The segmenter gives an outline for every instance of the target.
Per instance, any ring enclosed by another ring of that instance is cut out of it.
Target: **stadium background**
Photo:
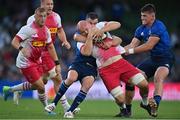
[[[180,11],[178,3],[178,0],[165,0],[167,1],[159,0],[96,0],[54,0],[54,11],[58,12],[61,16],[63,26],[67,36],[68,41],[72,44],[72,49],[69,51],[64,48],[59,47],[60,44],[57,39],[55,44],[57,52],[61,60],[62,71],[63,79],[65,79],[68,67],[71,63],[74,57],[75,49],[75,43],[72,37],[76,30],[76,23],[80,20],[85,18],[86,13],[93,11],[97,12],[101,21],[106,21],[113,20],[120,21],[122,25],[121,29],[111,32],[114,34],[123,38],[123,45],[128,44],[133,36],[135,30],[137,26],[141,24],[140,19],[140,13],[139,9],[146,3],[151,3],[155,4],[157,11],[157,18],[163,21],[167,27],[171,37],[172,43],[172,47],[176,57],[175,64],[172,70],[171,75],[167,78],[165,86],[165,90],[163,99],[170,100],[180,100],[180,14],[179,16]],[[10,43],[12,39],[21,26],[25,24],[28,17],[33,14],[35,8],[39,6],[39,0],[0,0],[0,100],[2,97],[2,85],[14,85],[20,83],[25,80],[19,72],[15,65],[15,59],[18,52],[11,47]],[[91,90],[88,99],[113,99],[108,95],[104,86],[99,79],[97,81]],[[135,65],[146,57],[149,53],[144,53],[143,54],[133,55],[126,58]],[[79,85],[77,82],[74,86],[73,85],[68,93],[69,98],[73,98],[78,89]],[[47,87],[48,91],[48,95],[51,99],[55,93],[52,90],[52,84],[50,81]],[[36,92],[24,92],[23,97],[36,97]],[[153,84],[150,84],[151,94],[152,92]],[[136,99],[139,99],[139,97],[136,93]]]

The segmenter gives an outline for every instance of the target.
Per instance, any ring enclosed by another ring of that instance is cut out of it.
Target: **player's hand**
[[[21,51],[24,56],[24,57],[29,58],[31,55],[31,50],[27,48],[22,48]]]
[[[60,75],[61,71],[61,69],[60,65],[56,65],[56,71],[57,75]]]
[[[95,31],[93,30],[96,30],[92,28],[90,29],[89,29],[87,37],[87,39],[92,40],[93,40],[95,36],[94,37]]]
[[[94,36],[98,38],[103,36],[104,32],[102,30],[96,29]]]
[[[125,54],[125,55],[129,55],[129,49],[132,48],[128,45],[124,47],[125,51],[126,51]]]
[[[64,46],[68,49],[72,48],[71,47],[70,43],[68,41],[64,41],[62,44],[62,46]]]

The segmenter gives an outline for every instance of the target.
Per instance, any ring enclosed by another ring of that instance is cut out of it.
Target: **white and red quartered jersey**
[[[40,60],[40,59],[42,52],[45,49],[46,45],[51,43],[52,41],[50,34],[50,32],[46,26],[40,27],[34,22],[31,23],[22,27],[18,33],[17,32],[16,36],[21,42],[20,41],[21,46],[29,50],[30,56],[28,58],[23,55],[21,51],[19,53],[16,60],[16,66],[19,68],[26,68],[33,65],[34,64],[41,61]]]
[[[98,47],[94,45],[93,47],[92,54],[93,57],[96,58],[96,62],[98,67],[100,67],[105,61],[114,56],[121,55],[121,54],[125,53],[125,49],[121,46],[120,45],[112,47],[108,48],[110,49],[105,49]],[[106,34],[106,39],[105,37],[103,41],[107,41],[112,40],[111,34],[108,31]],[[107,23],[105,22],[100,22],[96,24],[96,27],[100,29]],[[83,45],[85,44],[81,42],[78,42],[77,45],[78,49],[80,50]]]
[[[58,29],[62,27],[61,20],[61,19],[60,15],[54,12],[52,12],[52,13],[48,15],[46,19],[45,24],[48,28],[50,30],[51,36],[53,42],[54,44],[55,40]],[[34,15],[33,15],[29,17],[27,21],[27,24],[31,23],[35,20]]]

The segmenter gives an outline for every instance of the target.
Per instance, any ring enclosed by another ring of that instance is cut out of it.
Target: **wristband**
[[[22,46],[19,46],[18,50],[20,51],[24,48]]]
[[[129,48],[131,49],[128,49],[129,54],[134,54],[134,48]]]
[[[54,60],[55,65],[60,65],[60,63],[57,59],[55,62]]]

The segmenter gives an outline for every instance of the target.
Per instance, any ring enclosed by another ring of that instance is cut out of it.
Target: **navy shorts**
[[[136,66],[141,70],[144,71],[146,75],[148,78],[153,77],[158,67],[163,66],[167,67],[169,70],[170,72],[174,62],[174,59],[168,58],[157,58],[155,59],[149,58],[145,60]]]
[[[93,76],[95,79],[97,76],[97,67],[94,66],[88,63],[73,63],[69,68],[69,70],[75,70],[78,74],[78,79],[76,80],[79,80],[81,82],[84,77],[89,76]]]

